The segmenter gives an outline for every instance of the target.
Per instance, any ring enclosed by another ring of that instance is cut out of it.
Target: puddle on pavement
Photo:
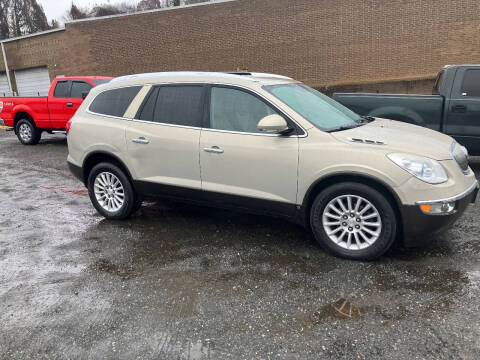
[[[332,302],[321,307],[317,310],[313,312],[301,312],[296,315],[296,330],[302,332],[309,331],[320,324],[341,321],[347,321],[357,319],[361,317],[365,314],[366,309],[362,309],[355,306],[351,301],[343,297],[337,299]],[[276,329],[282,332],[290,332],[286,328],[282,329]]]
[[[120,266],[113,263],[109,260],[105,259],[99,259],[94,263],[90,266],[90,270],[107,273],[111,275],[119,276],[122,280],[127,280],[132,279],[139,275],[131,265],[130,267],[124,266]]]
[[[175,358],[182,359],[196,360],[221,358],[221,354],[228,355],[228,351],[217,349],[213,340],[209,339],[196,341],[187,339],[188,340],[180,340],[175,336],[165,333],[158,333],[152,334],[145,340],[151,348],[156,350],[160,354],[170,357],[174,356]]]

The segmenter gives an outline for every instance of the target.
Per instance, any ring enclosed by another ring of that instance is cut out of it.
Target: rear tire
[[[318,243],[324,248],[335,255],[346,259],[368,261],[376,259],[385,253],[395,241],[397,228],[397,218],[392,206],[383,194],[366,185],[353,182],[346,182],[330,186],[317,195],[311,208],[310,217],[311,228]]]
[[[101,215],[110,220],[121,220],[129,218],[133,213],[138,204],[138,200],[130,181],[124,172],[117,166],[107,162],[96,165],[91,171],[88,178],[88,188],[89,196],[93,205]]]
[[[38,144],[41,138],[41,130],[39,130],[31,119],[24,118],[26,119],[20,119],[17,123],[15,129],[16,134],[20,142],[25,145],[34,145]]]

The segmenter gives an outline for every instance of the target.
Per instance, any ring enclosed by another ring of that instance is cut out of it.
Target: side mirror
[[[267,116],[260,120],[257,126],[258,130],[267,133],[280,134],[290,130],[286,121],[284,118],[277,114],[273,114]]]
[[[84,93],[83,91],[81,95],[83,100],[88,96],[89,92],[90,91],[85,91]]]

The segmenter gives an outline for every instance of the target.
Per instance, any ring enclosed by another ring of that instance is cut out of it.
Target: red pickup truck
[[[97,86],[110,81],[112,77],[84,76],[82,77],[60,77],[55,79],[52,83],[47,97],[12,97],[0,98],[0,125],[4,125],[13,128],[20,142],[25,145],[34,145],[39,143],[43,131],[51,133],[55,131],[63,132],[67,123],[73,116],[80,105],[93,87]]]

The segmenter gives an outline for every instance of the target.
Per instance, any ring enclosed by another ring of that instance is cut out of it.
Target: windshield
[[[107,83],[111,81],[111,79],[94,79],[96,80],[92,80],[95,85],[97,86]]]
[[[362,119],[360,116],[332,99],[316,90],[309,87],[304,84],[298,83],[292,84],[285,84],[269,86],[264,86],[265,89],[294,110],[315,126],[325,131],[330,131],[345,127],[351,127],[358,125],[358,121]]]

